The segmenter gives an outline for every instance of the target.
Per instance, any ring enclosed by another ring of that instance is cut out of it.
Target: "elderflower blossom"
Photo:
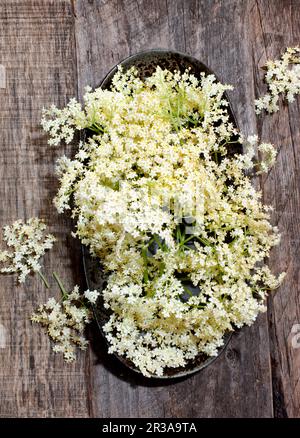
[[[92,291],[88,290],[84,292],[84,296],[90,303],[95,304],[98,298],[99,294],[100,293],[96,290],[94,290]]]
[[[45,327],[49,336],[54,343],[53,351],[57,353],[62,353],[66,362],[71,362],[76,359],[76,346],[83,350],[87,348],[88,342],[83,333],[85,329],[86,325],[90,323],[92,319],[92,315],[89,304],[95,302],[99,294],[97,291],[88,291],[84,292],[83,297],[79,292],[79,287],[75,286],[72,292],[68,293],[64,293],[61,302],[52,297],[44,304],[39,306],[35,313],[32,314],[31,321],[38,323]]]
[[[26,222],[24,223],[20,220],[15,221],[11,226],[7,225],[3,227],[3,237],[8,247],[12,249],[12,251],[0,251],[0,261],[6,265],[0,269],[2,273],[18,273],[18,282],[23,283],[30,272],[40,272],[41,266],[39,262],[40,258],[45,254],[45,251],[51,249],[56,239],[52,234],[45,234],[46,226],[44,222],[38,218],[31,218]]]
[[[268,86],[268,92],[260,98],[255,100],[256,109],[256,113],[259,114],[264,110],[270,113],[278,112],[279,108],[279,98],[281,94],[289,103],[295,101],[295,95],[300,94],[300,66],[299,64],[300,60],[299,55],[300,49],[298,46],[293,48],[287,48],[286,52],[282,55],[280,60],[271,61],[271,60],[266,63],[266,69],[265,80]]]
[[[217,82],[214,76],[202,74],[198,79],[188,71],[183,73],[166,71],[158,67],[153,74],[142,81],[135,69],[117,71],[109,89],[88,89],[84,99],[84,119],[80,108],[77,115],[67,107],[56,123],[62,127],[68,110],[70,120],[66,126],[73,125],[77,119],[76,130],[86,129],[86,138],[79,145],[79,150],[73,159],[63,157],[58,162],[56,170],[61,184],[54,203],[60,212],[70,207],[76,223],[75,235],[89,248],[93,256],[99,257],[106,274],[106,285],[101,292],[102,303],[110,316],[103,328],[111,352],[127,358],[145,375],[162,375],[167,368],[182,367],[201,353],[210,356],[216,355],[223,344],[224,334],[244,325],[251,325],[259,313],[265,311],[265,299],[269,290],[278,287],[284,276],[276,278],[263,264],[273,246],[279,243],[278,229],[269,223],[269,208],[261,204],[261,193],[255,190],[244,170],[264,171],[273,163],[276,153],[272,145],[258,142],[256,135],[244,139],[233,124],[224,92],[231,87]],[[257,152],[263,157],[261,166],[255,158]],[[246,150],[242,155],[242,142]],[[55,143],[58,134],[53,133]]]
[[[265,173],[273,166],[276,160],[277,152],[273,145],[269,143],[259,143],[258,136],[254,135],[246,137],[248,138],[243,141],[244,153],[240,160],[244,163],[244,169],[247,170],[255,168],[257,174]],[[257,152],[259,152],[261,156],[261,160],[255,162],[255,157]]]

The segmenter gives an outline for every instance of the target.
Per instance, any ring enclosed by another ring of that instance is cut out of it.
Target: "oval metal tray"
[[[209,74],[214,74],[210,69],[197,59],[187,54],[169,50],[159,49],[155,49],[138,53],[125,59],[111,69],[99,85],[103,88],[107,88],[111,85],[112,79],[117,70],[118,65],[122,65],[125,71],[134,65],[139,71],[141,79],[143,79],[152,74],[158,65],[162,68],[172,71],[177,70],[183,72],[187,69],[198,78],[202,72]],[[189,361],[185,367],[173,368],[166,368],[163,376],[159,377],[153,375],[153,378],[165,379],[176,378],[181,378],[195,373],[206,367],[214,361],[223,352],[231,337],[231,332],[224,335],[224,345],[218,350],[218,356],[210,357],[200,353],[195,359]],[[100,292],[105,286],[105,276],[100,264],[100,260],[91,257],[87,248],[83,246],[83,258],[85,274],[87,285],[90,290],[96,289]],[[104,307],[101,295],[93,308],[96,321],[101,333],[105,337],[102,328],[109,318],[109,313]],[[141,374],[138,368],[129,360],[114,353],[115,357],[132,370]],[[229,103],[228,110],[230,117],[230,121],[237,127],[238,127],[227,93],[225,97]],[[230,149],[230,155],[241,153],[241,145],[236,145]]]

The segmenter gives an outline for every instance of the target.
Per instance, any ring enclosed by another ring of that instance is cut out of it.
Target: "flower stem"
[[[62,293],[62,296],[63,300],[67,298],[68,296],[68,294],[63,285],[60,279],[56,273],[57,272],[53,272],[53,276],[57,283]]]
[[[41,272],[41,271],[38,270],[37,272],[42,280],[46,287],[47,288],[49,289],[50,286],[49,283],[45,277]]]

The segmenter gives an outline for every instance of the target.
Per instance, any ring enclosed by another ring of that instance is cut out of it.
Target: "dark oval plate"
[[[141,79],[143,79],[152,74],[158,65],[162,68],[172,71],[177,70],[183,72],[187,69],[198,78],[202,72],[209,74],[214,74],[210,69],[197,59],[189,55],[174,51],[162,49],[155,49],[147,51],[140,52],[125,59],[111,69],[99,85],[103,88],[109,88],[113,77],[117,70],[118,65],[122,65],[125,71],[134,65],[139,70]],[[213,357],[209,357],[201,353],[195,358],[189,361],[185,367],[171,368],[165,369],[164,375],[160,377],[153,375],[153,378],[165,379],[176,378],[181,378],[197,372],[209,365],[224,351],[233,333],[229,332],[224,335],[224,344],[218,351],[218,355]],[[105,286],[105,275],[101,267],[100,260],[92,257],[87,248],[83,246],[83,261],[85,274],[87,285],[90,290],[96,289],[101,292]],[[108,321],[110,314],[104,307],[101,295],[97,302],[93,307],[94,315],[101,333],[105,337],[103,330],[104,324]],[[115,357],[129,368],[137,373],[141,374],[140,370],[129,360],[119,355],[114,354]],[[230,119],[234,126],[238,127],[227,93],[224,94],[229,104],[228,111]],[[230,154],[241,153],[241,147],[236,145],[230,149]]]

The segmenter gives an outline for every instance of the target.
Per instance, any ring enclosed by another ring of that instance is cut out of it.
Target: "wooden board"
[[[109,0],[88,1],[48,0],[0,0],[0,63],[6,70],[5,88],[0,88],[0,148],[0,225],[37,215],[46,219],[60,240],[45,258],[45,272],[50,279],[53,270],[58,271],[67,285],[84,284],[79,244],[70,237],[71,223],[66,216],[58,216],[52,203],[57,185],[53,171],[56,158],[63,153],[70,154],[71,148],[50,149],[39,124],[42,107],[52,104],[64,105],[71,96],[81,97],[86,85],[96,86],[113,65],[128,55],[144,49],[162,47],[188,52],[206,63],[222,80],[236,86],[230,95],[241,130],[247,134],[256,133],[264,140],[273,142],[279,149],[278,163],[269,175],[257,182],[263,189],[265,202],[274,204],[273,220],[282,230],[282,245],[272,253],[270,264],[275,271],[287,270],[288,276],[283,286],[270,298],[268,313],[261,315],[251,328],[245,328],[234,335],[225,353],[210,367],[189,379],[165,383],[147,380],[130,373],[106,353],[104,343],[94,325],[88,330],[92,346],[87,353],[81,353],[75,364],[65,364],[61,357],[52,353],[48,340],[38,326],[31,326],[28,317],[38,303],[43,303],[48,295],[59,294],[52,281],[53,291],[47,291],[36,276],[27,280],[25,286],[16,286],[13,277],[0,277],[0,331],[5,334],[0,343],[0,416],[39,417],[245,417],[300,417],[300,349],[293,349],[291,331],[294,324],[300,323],[299,286],[299,156],[300,149],[299,100],[272,117],[256,118],[253,105],[254,98],[265,91],[260,68],[269,57],[277,57],[286,46],[300,44],[300,2],[296,0]]]
[[[54,174],[54,160],[62,151],[49,150],[46,137],[40,128],[41,108],[52,103],[64,105],[70,97],[77,93],[77,79],[74,25],[74,14],[70,2],[44,1],[0,1],[0,62],[6,69],[6,89],[0,89],[1,113],[0,125],[1,135],[0,172],[1,226],[18,218],[26,219],[32,216],[44,217],[60,240],[45,258],[45,272],[50,279],[53,270],[57,270],[67,284],[72,285],[79,275],[80,256],[69,234],[70,220],[56,213],[52,201],[56,188],[56,180]],[[48,339],[38,326],[32,326],[29,317],[36,305],[43,302],[50,293],[36,276],[27,280],[25,286],[16,286],[15,278],[1,275],[0,308],[0,321],[6,330],[5,348],[0,348],[0,416],[88,416],[88,387],[85,356],[81,355],[75,364],[65,366],[61,357],[51,352]]]

